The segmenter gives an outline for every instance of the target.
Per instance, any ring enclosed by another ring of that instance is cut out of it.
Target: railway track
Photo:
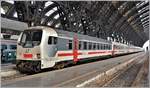
[[[103,87],[131,87],[133,84],[134,82],[134,85],[137,85],[138,81],[137,83],[137,79],[134,79],[137,77],[137,73],[141,70],[139,69],[142,68],[143,62],[145,61],[141,60],[139,62],[130,67],[125,71],[115,77],[104,85]]]
[[[138,86],[143,87],[148,87],[149,85],[148,80],[149,82],[148,78],[149,68],[149,61],[148,56],[144,63],[140,69],[140,70],[137,75],[131,86],[136,87]]]
[[[81,76],[78,76],[72,79],[61,83],[53,86],[58,87],[63,87],[68,86],[66,87],[70,86],[69,87],[71,86],[82,87],[84,86],[80,86],[79,82],[80,84],[81,80],[84,80],[84,78],[89,78],[98,73],[99,73],[99,69],[97,69]],[[131,57],[132,58],[137,58],[141,57],[141,55],[137,56],[139,55]],[[133,63],[134,61],[133,59],[130,60],[126,62],[130,62]],[[123,63],[118,63],[121,64],[125,64]],[[89,87],[89,85],[85,86],[88,87]],[[106,70],[109,70],[107,69],[103,68]],[[126,65],[127,65],[127,64],[126,63]],[[88,81],[89,81],[89,80],[88,79]],[[84,84],[84,83],[83,82],[83,84]],[[79,84],[79,85],[78,86],[78,84]],[[96,87],[97,87],[97,86],[96,85]],[[133,61],[133,62],[132,62],[132,61]]]
[[[143,56],[143,59],[140,58],[134,62],[131,66],[129,66],[126,68],[120,71],[119,71],[108,80],[105,81],[105,83],[103,83],[99,80],[96,80],[85,86],[90,87],[132,87],[130,86],[135,87],[148,87],[148,82],[142,83],[141,80],[145,80],[142,78],[147,77],[148,71],[148,55],[145,56]]]

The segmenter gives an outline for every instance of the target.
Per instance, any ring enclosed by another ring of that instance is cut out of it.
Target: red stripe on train
[[[59,53],[58,56],[73,56],[73,53]],[[82,55],[82,53],[78,53],[78,55]]]
[[[102,51],[100,52],[88,52],[88,54],[95,54],[104,53],[108,53],[106,51]]]

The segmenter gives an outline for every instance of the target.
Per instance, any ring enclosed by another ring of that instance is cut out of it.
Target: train
[[[131,45],[122,44],[122,43],[108,41],[100,38],[93,37],[86,35],[79,34],[72,32],[61,30],[43,26],[33,26],[35,27],[30,27],[22,32],[17,42],[17,56],[16,61],[17,59],[16,65],[17,69],[21,72],[38,72],[42,70],[42,69],[51,68],[55,68],[59,69],[64,67],[64,66],[69,64],[71,63],[75,64],[81,61],[91,59],[94,57],[108,56],[112,56],[121,54],[125,54],[130,53],[143,51],[144,50],[140,47],[135,46]]]
[[[14,40],[10,39],[12,40],[8,39],[10,40],[6,39],[8,40],[4,39],[1,38],[1,43],[0,47],[1,51],[1,62],[2,64],[9,63],[15,63],[16,59],[16,52],[17,44],[17,40]]]

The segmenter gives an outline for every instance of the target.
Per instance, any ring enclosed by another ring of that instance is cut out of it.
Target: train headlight
[[[41,55],[39,54],[37,54],[37,59],[40,59],[41,57]]]

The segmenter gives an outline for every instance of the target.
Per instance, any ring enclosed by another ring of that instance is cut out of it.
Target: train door
[[[57,41],[57,37],[49,36],[48,41],[48,48],[47,46],[48,52],[48,56],[50,57],[54,57],[57,51],[57,46],[56,48]]]

